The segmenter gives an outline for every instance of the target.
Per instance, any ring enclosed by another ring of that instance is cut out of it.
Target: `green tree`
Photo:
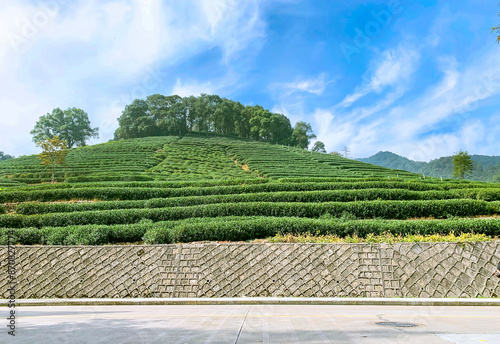
[[[38,154],[38,158],[41,160],[41,164],[51,167],[52,175],[51,182],[54,183],[55,177],[55,170],[58,165],[64,165],[66,156],[68,152],[67,149],[68,148],[66,143],[64,140],[60,140],[58,136],[54,136],[53,138],[48,138],[45,140],[37,142],[36,145],[42,149],[42,153]]]
[[[239,136],[246,138],[251,138],[258,139],[253,136],[257,130],[257,133],[259,129],[252,128],[252,124],[251,122],[253,117],[255,117],[258,111],[263,109],[261,106],[257,105],[255,106],[245,106],[241,113],[241,120],[237,128],[237,133],[238,131]],[[257,135],[258,138],[258,133]]]
[[[250,136],[255,140],[267,140],[270,135],[270,123],[271,111],[266,110],[259,106],[253,107],[251,117],[249,122],[250,124]]]
[[[152,116],[150,116],[148,103],[144,100],[136,99],[131,104],[126,106],[122,114],[118,119],[119,127],[115,132],[115,139],[126,139],[140,137],[153,136],[158,133],[157,127],[155,121]]]
[[[146,102],[148,106],[147,115],[152,118],[155,124],[151,123],[151,125],[156,125],[157,131],[152,128],[150,132],[154,132],[159,135],[178,135],[181,137],[186,134],[187,130],[186,123],[187,125],[187,119],[186,104],[184,103],[182,98],[176,95],[166,96],[157,94],[147,97]]]
[[[131,104],[127,105],[119,119],[119,127],[115,133],[115,140],[158,135],[177,135],[181,136],[195,132],[208,134],[235,136],[281,144],[292,144],[306,149],[311,138],[316,138],[309,124],[300,121],[293,129],[288,118],[282,114],[272,112],[258,105],[252,106],[243,106],[241,103],[214,95],[202,94],[198,97],[193,96],[182,98],[176,95],[166,96],[158,94],[149,95],[145,100],[136,99]]]
[[[13,156],[6,154],[5,155],[3,151],[0,151],[0,161],[6,160],[14,158]]]
[[[320,141],[316,141],[313,146],[312,151],[322,153],[327,153],[324,143]]]
[[[34,129],[29,133],[33,135],[33,141],[36,143],[41,142],[56,136],[65,141],[69,149],[75,145],[80,146],[85,146],[86,142],[89,138],[98,138],[98,128],[91,128],[87,112],[77,108],[69,108],[63,111],[59,108],[55,108],[50,114],[42,115],[36,123]]]
[[[293,145],[297,147],[305,149],[309,146],[310,140],[316,138],[316,136],[313,132],[310,124],[300,121],[296,123],[296,124],[293,130],[291,140]]]
[[[225,98],[222,98],[221,102],[218,103],[215,110],[213,114],[214,129],[217,134],[223,134],[227,135],[234,134],[236,121],[238,116],[241,111],[238,112],[239,108],[236,102],[229,100]]]
[[[248,137],[249,132],[250,128],[249,124],[249,120],[250,119],[245,116],[245,106],[243,105],[239,102],[233,102],[234,129],[234,135],[241,137]]]
[[[191,106],[192,110],[196,119],[195,123],[198,133],[204,132],[208,135],[209,132],[216,132],[217,128],[214,127],[214,114],[216,110],[217,106],[222,100],[218,95],[213,95],[201,94],[193,103]]]
[[[460,151],[456,153],[453,157],[453,176],[463,179],[472,173],[473,169],[473,162],[470,155],[465,151],[460,150]]]
[[[285,145],[290,143],[290,139],[293,131],[290,121],[287,117],[282,114],[277,113],[273,113],[270,118],[270,122],[271,136],[270,140],[272,143],[276,143]]]

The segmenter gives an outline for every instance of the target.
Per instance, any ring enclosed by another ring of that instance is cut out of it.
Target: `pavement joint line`
[[[76,299],[18,299],[14,301],[17,307],[34,306],[94,306],[117,305],[230,305],[361,305],[365,306],[369,305],[398,306],[500,306],[500,298],[480,298],[476,299],[470,298],[373,298],[325,298],[261,297],[242,297],[238,298],[122,298],[120,299],[116,298],[100,299],[96,298]],[[0,299],[0,307],[7,307],[9,299]]]
[[[252,305],[251,304],[243,320],[236,337],[235,342],[234,344],[237,344],[238,341],[244,325],[252,307]]]

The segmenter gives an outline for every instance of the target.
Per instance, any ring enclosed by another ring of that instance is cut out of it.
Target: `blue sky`
[[[0,150],[15,156],[39,152],[28,135],[39,117],[55,108],[79,107],[88,112],[92,125],[100,127],[100,137],[91,143],[109,141],[118,125],[116,120],[127,103],[154,93],[188,95],[211,93],[239,101],[246,105],[257,104],[286,115],[294,122],[301,120],[309,122],[320,140],[325,143],[328,151],[337,151],[348,145],[353,157],[367,157],[381,150],[388,150],[415,160],[427,161],[463,149],[475,154],[500,155],[500,65],[498,61],[500,49],[489,29],[499,23],[497,1],[426,1],[394,0],[387,1],[209,0],[158,1],[149,0],[107,1],[31,0],[3,0],[0,9]]]

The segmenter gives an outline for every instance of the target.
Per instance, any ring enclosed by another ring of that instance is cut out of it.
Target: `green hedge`
[[[69,177],[65,178],[65,183],[80,183],[87,182],[108,181],[153,181],[154,178],[144,175],[132,175],[126,174],[128,175],[122,175],[119,173],[110,173],[107,175],[84,175],[73,177]]]
[[[256,219],[203,222],[195,223],[181,223],[174,227],[156,227],[147,230],[143,238],[146,243],[157,244],[176,242],[186,242],[210,240],[215,241],[236,241],[256,239],[285,233],[302,234],[306,233],[321,234],[330,234],[342,237],[356,235],[360,237],[364,237],[369,234],[381,234],[389,232],[395,235],[421,234],[426,235],[431,234],[466,233],[471,232],[493,236],[497,236],[500,232],[500,220],[463,219],[457,220],[419,220],[413,221],[391,220],[353,220],[349,221],[327,220],[300,218],[261,218]]]
[[[0,204],[0,214],[6,214],[7,212],[7,210],[5,206]]]
[[[209,180],[175,181],[134,182],[120,181],[122,182],[106,182],[106,181],[87,183],[71,183],[51,184],[47,184],[28,186],[23,186],[15,189],[21,191],[34,191],[39,190],[62,189],[94,188],[156,188],[173,188],[196,187],[221,186],[240,185],[244,184],[248,185],[253,184],[261,184],[270,182],[270,180],[268,179],[257,178],[259,179],[236,179],[214,180]]]
[[[369,218],[404,219],[414,217],[430,217],[443,218],[453,216],[465,217],[469,216],[491,214],[495,213],[496,207],[488,202],[476,200],[434,200],[430,201],[372,201],[354,202],[296,203],[289,202],[275,203],[258,202],[246,203],[223,203],[182,207],[178,207],[147,209],[128,209],[62,213],[55,213],[36,215],[24,215],[16,214],[0,215],[0,227],[29,227],[62,226],[92,224],[119,224],[134,223],[144,219],[159,221],[176,220],[194,217],[241,216],[318,217],[327,213],[337,217],[346,212],[360,218]]]
[[[27,215],[48,213],[86,211],[121,209],[148,208],[160,208],[178,206],[189,206],[205,204],[249,202],[343,202],[375,200],[437,200],[461,198],[488,200],[500,200],[500,189],[471,189],[443,191],[415,191],[400,189],[364,189],[360,190],[322,190],[316,191],[255,193],[222,195],[194,196],[166,198],[157,198],[148,200],[126,201],[89,202],[79,203],[39,203],[29,202],[19,203],[15,209],[17,213]]]
[[[466,233],[474,233],[492,236],[498,236],[500,232],[500,219],[488,219],[420,220],[409,221],[399,220],[355,220],[343,221],[336,219],[318,219],[287,217],[219,217],[217,218],[193,218],[184,220],[159,222],[144,221],[134,224],[105,226],[101,225],[91,225],[60,227],[26,228],[18,228],[14,229],[13,241],[18,244],[30,245],[35,244],[58,245],[98,245],[118,243],[132,243],[142,241],[151,244],[163,244],[177,242],[185,242],[211,240],[216,241],[233,241],[248,240],[288,233],[299,234],[309,233],[316,234],[330,234],[342,237],[355,235],[363,237],[369,234],[380,234],[387,232],[397,235],[420,234],[424,235],[435,234],[449,234],[452,230],[455,234]],[[8,228],[0,228],[0,245],[8,245]]]
[[[146,188],[140,187],[118,188],[113,187],[93,188],[65,189],[56,189],[25,191],[15,190],[16,191],[4,190],[0,191],[0,203],[13,202],[38,201],[49,201],[79,199],[120,200],[139,200],[164,197],[199,196],[221,194],[234,194],[264,192],[293,191],[334,190],[387,188],[388,189],[404,189],[417,191],[438,190],[447,190],[451,188],[451,185],[442,184],[444,185],[422,183],[400,182],[362,182],[356,183],[352,182],[324,183],[270,183],[251,185],[240,185],[200,187],[168,188]]]

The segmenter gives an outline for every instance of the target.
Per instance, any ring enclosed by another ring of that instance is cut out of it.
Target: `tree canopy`
[[[87,112],[77,108],[69,108],[63,111],[59,108],[55,108],[52,112],[41,116],[35,125],[34,129],[29,133],[33,135],[33,142],[38,143],[56,137],[66,142],[68,148],[75,146],[85,146],[88,138],[98,138],[98,128],[91,128]]]
[[[327,153],[326,148],[325,150],[325,145],[324,143],[320,141],[316,141],[313,146],[312,151],[322,153]]]
[[[15,157],[7,154],[3,154],[5,153],[2,151],[0,151],[0,161],[6,160],[14,158]]]
[[[68,148],[65,141],[58,138],[58,136],[54,136],[53,138],[48,138],[44,140],[37,142],[37,146],[44,150],[37,156],[41,160],[41,164],[51,167],[52,177],[52,183],[54,183],[55,175],[55,170],[58,165],[62,165],[65,163],[65,159],[68,152],[67,149]]]
[[[310,124],[300,121],[299,120],[293,130],[291,140],[293,145],[305,149],[308,147],[310,140],[316,138],[316,136],[313,132]]]
[[[293,129],[288,118],[282,114],[272,112],[258,105],[252,106],[245,106],[238,102],[215,95],[202,94],[198,97],[191,96],[182,98],[176,95],[166,96],[158,94],[148,96],[145,100],[137,99],[127,106],[118,120],[119,126],[115,133],[115,140],[151,136],[175,135],[182,136],[189,134],[207,135],[212,134],[245,138],[287,145],[287,144],[296,145],[302,148],[307,148],[310,139],[315,137],[309,124],[300,121]]]
[[[453,177],[464,178],[471,174],[473,170],[473,162],[470,155],[465,151],[461,150],[453,156]]]

